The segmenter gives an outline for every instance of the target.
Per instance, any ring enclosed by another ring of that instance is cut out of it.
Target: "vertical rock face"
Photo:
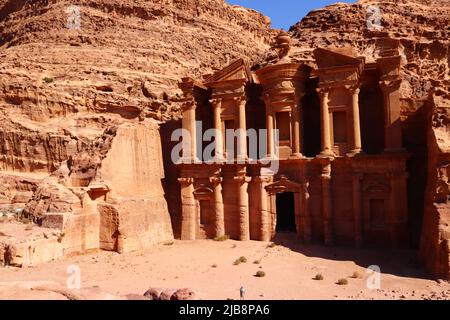
[[[119,127],[110,149],[96,175],[112,191],[107,197],[116,203],[112,204],[107,201],[99,207],[101,218],[101,231],[100,236],[101,248],[110,249],[115,237],[117,237],[117,250],[121,252],[144,248],[149,245],[161,241],[173,239],[173,234],[167,204],[164,198],[164,191],[161,182],[164,178],[160,137],[157,124],[149,125],[140,124],[136,125],[127,125]]]
[[[138,124],[136,125],[128,124],[118,128],[115,138],[112,142],[111,147],[106,157],[102,162],[100,172],[101,177],[107,185],[111,187],[113,195],[119,197],[164,197],[164,192],[160,180],[164,178],[164,173],[162,161],[162,153],[157,123],[150,127],[148,125]]]
[[[226,4],[224,0],[146,0],[108,1],[104,0],[44,1],[0,0],[0,171],[29,172],[52,173],[59,165],[103,133],[106,128],[137,119],[150,118],[165,120],[178,116],[178,79],[188,74],[198,75],[210,72],[231,60],[242,57],[252,60],[267,49],[271,33],[268,18],[252,10]]]
[[[110,250],[126,251],[144,247],[152,243],[172,239],[172,231],[162,182],[164,178],[161,143],[157,124],[152,119],[163,121],[179,117],[179,95],[177,83],[182,76],[208,73],[238,57],[253,60],[266,50],[272,32],[269,19],[252,10],[226,4],[225,0],[61,0],[0,0],[0,181],[5,182],[0,188],[0,211],[26,206],[24,213],[43,226],[59,230],[65,235],[60,239],[65,254],[103,248]]]
[[[450,95],[448,91],[438,88],[430,94],[427,104],[427,109],[429,118],[428,137],[428,176],[426,189],[425,208],[420,251],[420,255],[428,270],[437,277],[450,278],[450,162]]]
[[[126,124],[106,130],[104,135],[80,153],[72,157],[40,185],[23,212],[30,217],[39,225],[60,230],[64,235],[62,242],[65,254],[103,249],[121,252],[142,249],[152,244],[173,239],[170,218],[161,183],[164,178],[162,167],[162,156],[158,124],[150,120],[140,123]]]

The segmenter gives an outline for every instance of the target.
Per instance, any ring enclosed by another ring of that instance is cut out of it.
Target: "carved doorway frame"
[[[276,233],[276,226],[274,215],[277,215],[278,213],[276,209],[276,195],[282,193],[289,192],[293,193],[294,197],[294,207],[295,217],[296,233],[300,238],[302,229],[301,226],[301,214],[303,191],[303,184],[290,180],[287,176],[283,175],[279,177],[279,179],[270,184],[265,187],[269,197],[269,210],[272,214],[272,219],[271,232],[272,238]]]
[[[206,185],[202,185],[194,189],[195,208],[196,216],[195,220],[196,226],[195,228],[196,232],[196,239],[198,235],[202,230],[205,232],[206,238],[210,238],[212,234],[213,226],[214,228],[213,222],[214,224],[213,217],[213,189]],[[202,212],[201,201],[206,201],[209,203],[207,212]],[[202,224],[202,215],[207,214],[207,224]]]

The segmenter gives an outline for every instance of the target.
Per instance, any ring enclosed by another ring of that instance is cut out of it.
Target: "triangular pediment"
[[[329,48],[325,49],[323,48],[319,48],[314,50],[314,56],[319,69],[326,68],[330,68],[344,66],[356,66],[362,63],[361,58],[358,58],[356,52],[354,52],[352,48]]]
[[[216,72],[212,75],[207,78],[205,82],[217,82],[235,80],[245,80],[249,81],[252,79],[251,72],[246,62],[242,59],[238,59],[226,67]]]

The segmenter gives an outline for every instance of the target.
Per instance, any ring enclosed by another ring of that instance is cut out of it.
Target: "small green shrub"
[[[229,239],[229,236],[227,235],[223,235],[221,236],[217,236],[212,240],[217,241],[225,241]]]
[[[50,84],[48,83],[52,83],[54,82],[54,78],[48,77],[44,77],[43,80],[45,83]]]
[[[341,285],[346,285],[348,284],[348,280],[343,278],[341,279],[339,279],[336,283],[336,284]]]
[[[254,259],[253,264],[260,264],[261,261],[259,260],[255,260]]]
[[[216,268],[219,266],[216,264],[212,264],[211,266],[212,268]]]
[[[313,279],[316,280],[323,280],[324,279],[323,275],[319,273],[318,275],[317,273]]]
[[[241,257],[235,260],[233,264],[236,265],[238,265],[242,263],[246,263],[247,261],[246,257],[242,256]]]
[[[257,271],[255,275],[255,277],[265,277],[266,276],[265,272],[260,270],[261,271]]]

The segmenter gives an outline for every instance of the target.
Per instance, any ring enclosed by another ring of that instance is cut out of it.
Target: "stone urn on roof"
[[[286,31],[282,30],[281,30],[275,39],[275,44],[274,48],[276,51],[278,55],[279,61],[278,63],[282,63],[286,61],[290,51],[292,41],[290,36]]]

